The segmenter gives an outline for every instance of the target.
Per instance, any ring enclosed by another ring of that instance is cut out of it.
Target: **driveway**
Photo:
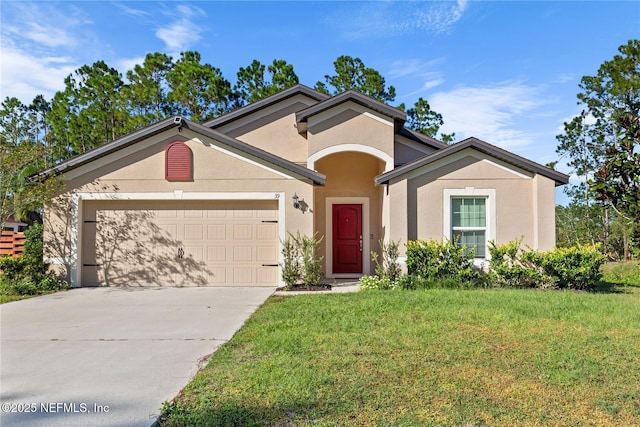
[[[230,339],[256,309],[274,292],[276,288],[248,288],[212,287],[170,288],[83,288],[17,302],[0,305],[1,336],[0,357],[0,426],[151,426],[159,415],[162,403],[172,399],[192,378],[205,358]]]

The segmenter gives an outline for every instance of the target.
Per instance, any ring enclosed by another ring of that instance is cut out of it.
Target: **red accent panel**
[[[186,181],[192,180],[192,153],[189,147],[185,143],[177,141],[168,145],[165,151],[165,179],[169,180]]]
[[[358,204],[338,204],[332,206],[333,242],[333,273],[362,273],[362,269],[363,255],[361,246],[362,234],[362,205]]]

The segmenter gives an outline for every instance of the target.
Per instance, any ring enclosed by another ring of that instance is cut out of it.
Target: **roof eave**
[[[221,116],[203,123],[202,125],[209,128],[215,128],[220,127],[230,122],[241,118],[268,107],[284,100],[300,94],[304,95],[319,102],[329,99],[329,95],[323,93],[302,84],[298,84],[261,100],[247,105]]]
[[[176,127],[182,127],[186,120],[179,116],[173,116],[113,141],[73,157],[57,165],[37,173],[28,178],[30,182],[49,177],[59,175],[68,170],[77,168],[135,143],[141,140],[161,133]]]
[[[569,181],[569,176],[563,173],[559,172],[487,143],[476,138],[472,137],[452,145],[399,167],[390,171],[377,176],[375,180],[376,185],[388,184],[393,180],[416,169],[427,165],[467,148],[471,148],[533,173],[542,175],[555,181],[555,187],[567,184]]]

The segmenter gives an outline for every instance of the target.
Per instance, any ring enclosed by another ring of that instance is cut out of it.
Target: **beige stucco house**
[[[73,286],[132,285],[193,285],[280,285],[281,245],[290,232],[322,236],[321,252],[326,279],[356,278],[374,271],[369,252],[379,250],[379,240],[454,239],[475,247],[479,262],[488,258],[487,241],[502,243],[523,236],[523,243],[539,250],[551,249],[555,244],[554,187],[568,183],[568,176],[471,137],[451,146],[404,128],[406,113],[352,91],[331,97],[299,85],[200,125],[178,116],[170,118],[71,159],[46,172],[61,174],[66,189],[46,211],[45,233],[49,262],[65,269]]]

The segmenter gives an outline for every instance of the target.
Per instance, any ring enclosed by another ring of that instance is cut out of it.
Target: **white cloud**
[[[417,20],[416,23],[418,28],[429,29],[437,33],[446,32],[459,20],[461,19],[468,5],[467,0],[458,0],[455,5],[451,2],[433,2],[429,8],[417,12],[416,15]]]
[[[391,78],[397,78],[415,75],[422,75],[429,72],[427,70],[443,62],[443,58],[439,58],[429,61],[425,61],[418,59],[396,60],[391,63],[390,68],[386,74]]]
[[[445,123],[441,130],[444,133],[456,132],[457,141],[473,136],[507,149],[524,146],[533,143],[532,135],[520,130],[516,126],[518,121],[528,120],[531,116],[537,113],[537,109],[546,104],[540,89],[517,82],[504,82],[492,86],[472,87],[460,87],[448,92],[441,91],[430,96],[429,100],[433,109],[443,115]]]
[[[201,39],[201,34],[205,29],[194,22],[189,18],[205,17],[206,13],[200,8],[181,5],[176,8],[181,19],[173,21],[167,25],[156,30],[156,36],[163,41],[169,54],[176,57],[182,51],[188,50],[188,48]],[[175,16],[176,12],[172,11],[171,16]]]
[[[0,99],[7,97],[16,97],[26,104],[30,103],[36,95],[41,94],[50,100],[57,91],[64,89],[64,79],[79,66],[71,57],[46,57],[35,55],[14,48],[2,46],[2,60],[0,64],[0,72],[2,76],[0,83]]]
[[[21,27],[9,26],[6,31],[14,36],[18,35],[23,38],[48,47],[73,47],[77,46],[77,40],[64,29],[56,25],[46,25],[36,22],[25,22]]]
[[[468,6],[468,0],[458,0],[457,2],[447,1],[424,1],[412,2],[400,1],[366,2],[364,6],[358,6],[355,10],[351,7],[338,11],[327,19],[329,23],[339,28],[345,38],[352,40],[367,38],[391,37],[418,31],[426,31],[434,33],[441,33],[449,31],[463,16]]]
[[[118,60],[115,66],[116,70],[117,69],[123,74],[123,78],[127,79],[126,78],[126,72],[133,69],[137,65],[141,65],[144,63],[145,57],[141,57],[127,58],[123,58]]]

